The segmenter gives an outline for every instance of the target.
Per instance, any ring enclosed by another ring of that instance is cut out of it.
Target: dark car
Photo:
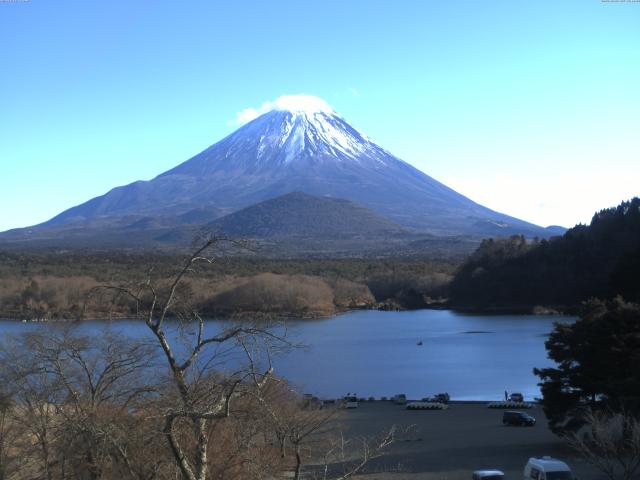
[[[503,418],[502,420],[503,424],[507,425],[530,426],[534,426],[536,423],[536,419],[532,416],[524,412],[516,411],[505,411],[503,414]]]
[[[447,404],[449,403],[450,398],[449,394],[445,392],[446,393],[440,393],[436,394],[434,398],[436,402]]]
[[[450,398],[449,394],[445,392],[446,393],[439,393],[435,395],[432,397],[425,397],[421,400],[424,402],[437,403],[449,404]]]
[[[514,402],[520,402],[520,403],[524,402],[524,397],[522,393],[511,393],[509,397],[509,401]]]

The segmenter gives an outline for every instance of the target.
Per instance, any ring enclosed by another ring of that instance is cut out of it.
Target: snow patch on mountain
[[[265,116],[254,121],[263,124],[258,127],[263,129],[257,149],[257,159],[267,158],[276,148],[284,153],[284,163],[288,164],[302,158],[331,158],[338,162],[349,160],[359,163],[365,158],[376,159],[384,164],[380,154],[382,149],[356,130],[348,125],[345,121],[333,112],[306,110],[279,110],[271,114],[280,114],[284,118],[279,122],[273,122],[269,115]],[[259,126],[251,124],[254,128]]]
[[[246,139],[252,136],[259,138],[255,153],[255,161],[260,164],[273,160],[274,156],[279,159],[279,165],[291,165],[309,161],[314,164],[330,162],[343,163],[348,160],[363,166],[363,162],[376,169],[385,166],[391,154],[380,147],[368,137],[351,126],[323,99],[307,94],[283,95],[272,102],[265,102],[259,109],[249,108],[237,114],[236,124],[246,124],[228,138],[227,144],[230,149],[225,153],[226,158],[242,156],[241,151],[247,147]]]

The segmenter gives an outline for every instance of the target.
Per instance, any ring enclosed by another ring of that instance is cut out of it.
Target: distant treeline
[[[528,309],[537,305],[565,310],[574,308],[582,301],[595,297],[606,299],[620,295],[628,301],[640,301],[640,198],[635,198],[614,208],[603,210],[595,214],[589,226],[579,225],[569,230],[563,236],[544,240],[527,241],[521,236],[485,240],[477,250],[460,268],[449,287],[450,303],[455,306],[476,309]]]
[[[441,294],[458,265],[455,261],[424,259],[359,259],[277,260],[252,257],[222,257],[215,262],[199,268],[183,285],[200,314],[211,316],[232,316],[238,314],[259,314],[310,317],[328,315],[354,308],[385,308],[396,309],[424,307]],[[31,253],[0,252],[0,317],[28,318],[75,319],[82,315],[87,293],[96,285],[128,285],[143,280],[148,274],[160,282],[174,275],[182,263],[182,256],[165,254],[106,252],[67,252]],[[83,314],[90,318],[134,315],[127,302],[107,306],[91,301]]]

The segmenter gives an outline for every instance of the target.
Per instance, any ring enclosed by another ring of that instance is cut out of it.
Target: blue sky
[[[287,94],[306,93],[324,98],[344,118],[393,153],[469,197],[492,208],[543,225],[588,222],[593,212],[640,193],[640,2],[566,1],[397,1],[247,2],[113,0],[106,2],[32,0],[0,3],[0,230],[37,223],[116,186],[153,177],[192,156],[233,131],[237,113]]]

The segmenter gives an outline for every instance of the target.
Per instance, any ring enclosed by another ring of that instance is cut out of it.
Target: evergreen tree
[[[593,300],[586,303],[580,319],[572,324],[557,323],[549,338],[545,343],[549,357],[557,363],[557,367],[533,370],[541,378],[542,404],[551,429],[557,434],[577,430],[584,422],[583,414],[586,407],[596,410],[640,412],[640,334],[640,305],[625,302],[619,297],[609,302]]]
[[[640,198],[635,198],[614,208],[603,210],[595,214],[589,226],[579,225],[567,231],[564,236],[538,242],[526,240],[519,235],[505,239],[485,240],[477,250],[460,268],[449,288],[449,296],[454,306],[484,308],[507,307],[525,309],[538,305],[569,309],[577,308],[582,301],[592,297],[611,299],[620,294],[630,301],[640,302]]]

